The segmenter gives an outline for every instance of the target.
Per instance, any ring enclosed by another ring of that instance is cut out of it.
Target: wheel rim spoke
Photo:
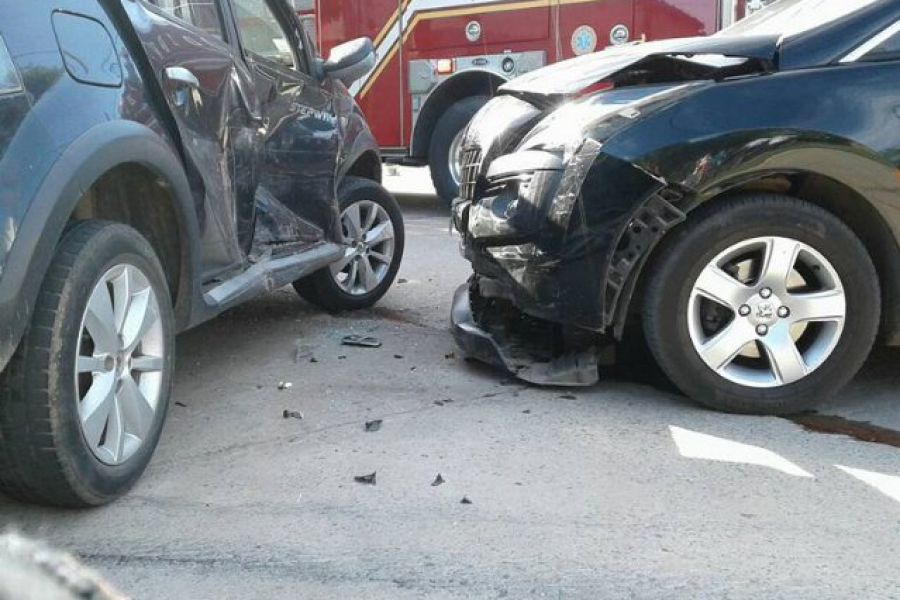
[[[721,332],[710,340],[699,349],[702,359],[715,370],[719,370],[729,365],[747,344],[754,340],[755,334],[752,328],[747,326],[741,321],[734,321]]]
[[[389,220],[379,224],[366,234],[365,241],[368,245],[373,246],[389,240],[393,240],[394,236],[393,227]]]
[[[88,444],[93,448],[98,446],[105,427],[114,404],[114,394],[115,376],[110,373],[95,377],[89,390],[79,405],[79,414],[85,438]]]
[[[788,327],[781,327],[760,340],[768,358],[773,375],[779,384],[786,385],[798,381],[807,375],[808,369],[792,337]]]
[[[361,282],[363,289],[367,292],[378,286],[378,278],[369,260],[364,256],[360,261]]]
[[[361,239],[362,235],[360,208],[359,204],[354,204],[347,208],[344,214],[344,221],[347,226],[350,239],[355,241]]]
[[[139,438],[144,439],[154,420],[155,410],[132,377],[127,374],[122,380],[118,395],[122,418],[127,430]]]
[[[97,285],[89,298],[83,325],[92,339],[97,351],[108,353],[113,353],[118,350],[119,342],[115,325],[116,321],[111,298],[106,285]]]
[[[122,269],[120,274],[110,279],[113,293],[113,305],[115,317],[115,326],[117,333],[121,335],[132,303],[133,285],[130,269],[127,266]]]
[[[336,275],[346,270],[357,254],[353,248],[347,248],[342,258],[331,266],[332,273]]]
[[[794,322],[817,321],[843,321],[846,314],[846,300],[843,290],[830,290],[823,292],[791,295],[789,300]]]
[[[140,344],[146,334],[159,320],[158,310],[153,301],[151,289],[147,288],[134,296],[131,302],[123,328],[123,339],[126,351],[131,352]]]
[[[106,435],[102,448],[106,450],[114,463],[120,462],[124,455],[125,431],[120,401],[113,401],[113,407],[109,414],[109,418],[107,422]]]
[[[750,288],[729,275],[715,264],[710,264],[702,271],[695,284],[695,291],[707,298],[735,310],[750,293]]]
[[[108,371],[107,366],[107,356],[78,356],[76,371],[78,373],[103,373]]]
[[[391,261],[391,257],[387,254],[374,251],[369,251],[369,257],[374,260],[383,264],[389,265]]]
[[[784,293],[787,288],[787,281],[793,270],[797,260],[797,256],[801,248],[801,244],[795,240],[779,237],[766,239],[764,262],[760,276],[760,284],[768,287],[779,293]]]
[[[144,372],[155,372],[162,371],[164,364],[162,357],[150,356],[133,357],[131,365],[133,371]]]

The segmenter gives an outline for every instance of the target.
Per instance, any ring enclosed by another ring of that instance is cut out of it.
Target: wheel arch
[[[823,173],[819,170],[807,169],[770,169],[741,173],[697,191],[686,207],[686,220],[689,221],[700,206],[709,206],[733,197],[755,193],[778,193],[798,198],[820,207],[834,215],[848,226],[863,243],[879,274],[882,293],[882,320],[879,331],[886,345],[900,345],[900,248],[895,234],[898,230],[895,223],[893,228],[884,211],[880,211],[871,190],[880,186],[871,180],[868,186],[859,185],[859,181]],[[616,309],[615,331],[620,338],[627,321],[634,316],[642,304],[647,274],[669,239],[682,227],[683,223],[667,231],[649,250],[633,279],[631,290]],[[900,196],[895,196],[893,202],[894,208],[900,208]],[[894,180],[892,185],[897,186],[899,181]]]
[[[493,96],[501,85],[508,81],[504,78],[490,71],[479,69],[471,69],[456,73],[443,81],[426,97],[423,106],[415,123],[410,146],[410,157],[415,159],[424,160],[428,158],[428,151],[432,135],[439,119],[453,104],[465,98],[480,95]]]
[[[197,272],[199,230],[192,192],[179,157],[169,144],[157,133],[145,126],[132,121],[112,121],[94,127],[83,134],[57,158],[31,202],[11,250],[0,289],[0,316],[4,322],[12,323],[10,330],[0,341],[0,369],[6,364],[19,342],[28,322],[39,290],[57,245],[68,223],[84,209],[83,199],[104,176],[126,165],[135,165],[146,173],[153,173],[171,200],[170,209],[176,218],[178,245],[177,259],[178,273],[174,302],[177,326],[182,329],[192,322],[198,296],[193,282]]]

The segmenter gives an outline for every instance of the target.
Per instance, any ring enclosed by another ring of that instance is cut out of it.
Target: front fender
[[[176,303],[176,315],[179,326],[184,327],[196,319],[191,310],[199,307],[194,282],[198,270],[196,246],[199,234],[192,194],[180,159],[168,144],[149,128],[131,121],[112,121],[91,128],[71,144],[53,163],[33,197],[19,199],[28,206],[23,218],[13,232],[8,233],[11,243],[0,283],[0,364],[0,368],[4,367],[14,352],[29,321],[41,285],[65,227],[79,200],[97,179],[114,167],[128,163],[136,163],[155,171],[172,189],[179,221],[182,255],[180,290]]]

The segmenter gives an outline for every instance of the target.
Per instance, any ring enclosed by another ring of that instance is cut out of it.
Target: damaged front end
[[[590,385],[598,381],[598,365],[613,360],[613,341],[622,335],[629,300],[644,262],[666,232],[685,219],[684,201],[691,191],[666,181],[659,173],[627,155],[604,152],[608,140],[624,135],[633,124],[714,83],[717,77],[768,71],[774,63],[762,58],[774,49],[769,40],[758,40],[752,57],[739,59],[728,53],[710,58],[693,56],[684,40],[677,45],[677,55],[639,49],[610,55],[606,61],[594,57],[580,63],[610,84],[608,89],[587,95],[578,92],[580,85],[596,91],[598,82],[575,64],[560,63],[549,68],[549,75],[533,74],[529,82],[508,84],[473,120],[464,136],[461,195],[454,204],[453,223],[462,238],[462,253],[473,265],[473,278],[456,292],[452,314],[453,332],[460,347],[469,356],[504,368],[525,381],[551,385]],[[696,42],[711,47],[709,40]]]

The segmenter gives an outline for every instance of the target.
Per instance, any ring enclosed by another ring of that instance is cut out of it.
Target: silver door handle
[[[198,79],[190,70],[183,67],[169,67],[165,69],[165,76],[169,81],[189,86],[195,88],[199,88],[200,84]]]

